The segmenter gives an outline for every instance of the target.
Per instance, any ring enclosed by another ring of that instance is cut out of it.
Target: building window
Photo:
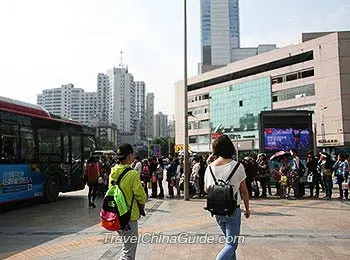
[[[303,71],[299,74],[301,74],[301,78],[311,77],[314,76],[314,69],[309,70]]]
[[[239,102],[239,106],[242,107],[243,105],[243,100],[240,100]]]
[[[290,81],[298,79],[298,73],[292,73],[294,74],[290,74],[286,76],[286,80],[287,82]]]
[[[311,85],[308,85],[297,87],[279,91],[273,92],[273,102],[276,102],[285,100],[289,100],[299,98],[303,98],[309,96],[314,96],[315,94],[315,85],[313,84],[309,84]]]

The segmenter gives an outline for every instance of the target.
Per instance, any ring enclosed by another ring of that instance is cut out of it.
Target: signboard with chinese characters
[[[174,147],[175,153],[178,153],[184,150],[184,145],[182,144],[176,144]],[[189,144],[188,146],[188,151],[192,150],[191,149],[191,147]]]
[[[327,139],[323,140],[318,140],[318,145],[325,146],[333,146],[340,145],[340,142],[336,139]]]

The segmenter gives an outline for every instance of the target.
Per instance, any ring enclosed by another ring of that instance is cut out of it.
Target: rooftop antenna
[[[123,68],[124,67],[123,60],[123,52],[121,49],[120,54],[120,62],[119,67]]]

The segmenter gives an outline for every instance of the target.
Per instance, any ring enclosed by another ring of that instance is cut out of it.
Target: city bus
[[[80,124],[51,114],[40,106],[26,103],[2,97],[0,97],[0,205],[9,203],[11,202],[42,197],[49,202],[57,200],[60,192],[67,192],[80,190],[84,189],[85,184],[84,179],[84,165],[86,160],[91,154],[95,147],[95,129]]]

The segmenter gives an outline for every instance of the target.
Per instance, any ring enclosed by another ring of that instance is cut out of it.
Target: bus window
[[[46,129],[40,129],[38,130],[39,150],[39,161],[44,162],[61,162],[62,157],[61,154],[61,141],[60,132],[58,131]]]
[[[1,146],[0,144],[1,163],[16,163],[18,160],[18,126],[13,124],[0,123],[0,133],[1,139],[0,137]]]
[[[21,143],[21,157],[22,161],[26,163],[30,163],[34,161],[35,157],[35,150],[34,133],[33,129],[25,127],[21,127],[20,129]]]
[[[90,157],[92,153],[95,149],[95,141],[94,137],[90,136],[84,136],[84,140],[83,138],[84,144],[84,158],[82,159],[86,160]]]

